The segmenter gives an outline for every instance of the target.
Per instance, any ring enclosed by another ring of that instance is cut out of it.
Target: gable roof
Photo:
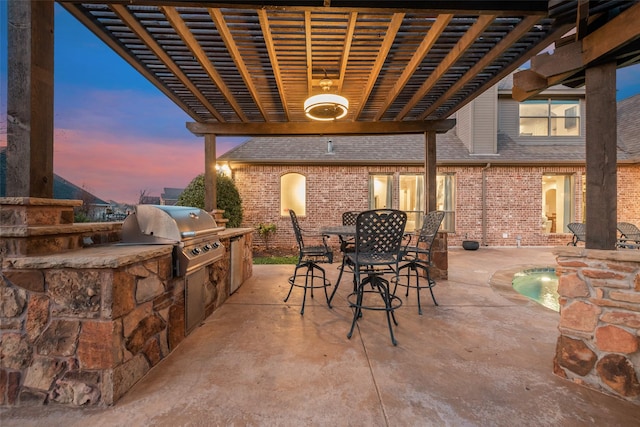
[[[377,164],[392,165],[424,165],[424,154],[425,140],[423,134],[403,135],[334,136],[276,137],[254,137],[220,156],[218,161],[234,164],[312,164],[335,165]],[[436,134],[436,156],[438,165],[457,164],[483,164],[488,162],[506,164],[584,164],[586,160],[585,144],[520,144],[504,133],[499,132],[497,138],[497,154],[471,154],[466,146],[458,137],[455,128],[444,134]],[[640,162],[640,123],[636,119],[640,110],[640,94],[618,103],[618,162],[636,163]],[[333,152],[329,152],[329,141],[332,141]]]
[[[103,205],[108,206],[112,204],[99,198],[86,190],[78,186],[56,174],[53,175],[53,198],[55,199],[82,200],[93,205]],[[6,197],[6,147],[0,147],[0,197]]]

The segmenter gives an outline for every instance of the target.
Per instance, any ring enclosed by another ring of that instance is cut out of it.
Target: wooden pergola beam
[[[412,134],[428,132],[445,133],[455,126],[455,119],[445,119],[441,120],[410,121],[402,122],[322,122],[236,123],[210,123],[188,122],[185,127],[197,136],[211,134],[229,136],[275,136],[326,135],[356,135],[379,134]]]
[[[391,0],[381,1],[377,0],[355,5],[353,1],[345,0],[323,0],[307,1],[305,6],[301,6],[299,0],[243,0],[236,2],[230,0],[222,1],[170,0],[109,0],[113,4],[155,6],[224,8],[232,6],[239,9],[256,9],[257,6],[264,10],[279,9],[285,8],[290,11],[313,10],[322,10],[327,8],[344,9],[351,9],[356,8],[363,13],[380,11],[380,9],[409,11],[413,10],[437,14],[442,13],[450,13],[466,15],[476,15],[480,9],[484,12],[501,16],[517,14],[524,15],[534,15],[547,14],[549,10],[549,0],[538,0],[516,1],[494,0],[420,1],[409,1]],[[103,3],[105,0],[68,0],[67,3]]]
[[[547,53],[535,56],[531,60],[531,68],[514,74],[514,100],[523,101],[539,93],[549,87],[560,84],[578,73],[583,73],[592,64],[615,61],[615,52],[640,38],[640,2],[639,2],[598,29],[578,40],[568,44],[560,46],[551,54]]]

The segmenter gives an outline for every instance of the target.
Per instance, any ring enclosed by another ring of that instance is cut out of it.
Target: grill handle
[[[215,228],[211,228],[202,230],[192,231],[185,231],[180,233],[182,238],[190,238],[217,233],[218,233],[223,230],[224,230],[224,227],[217,227]]]

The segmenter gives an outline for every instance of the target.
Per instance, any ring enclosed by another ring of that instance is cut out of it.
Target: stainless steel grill
[[[214,262],[224,256],[225,248],[220,242],[218,235],[225,228],[217,226],[214,218],[204,210],[193,207],[154,205],[137,205],[134,212],[125,219],[122,229],[122,243],[137,244],[174,244],[174,275],[182,276],[194,270]]]
[[[174,276],[184,276],[185,302],[185,334],[189,333],[205,319],[205,289],[209,280],[205,267],[223,257],[225,250],[219,239],[218,235],[225,227],[218,227],[213,217],[201,209],[192,207],[153,205],[137,205],[134,213],[128,216],[123,223],[122,232],[123,244],[170,244],[174,246],[173,256]]]

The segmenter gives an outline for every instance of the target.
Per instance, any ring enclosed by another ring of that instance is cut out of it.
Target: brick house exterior
[[[507,78],[456,113],[457,126],[449,132],[437,135],[437,174],[452,174],[455,178],[455,228],[447,236],[448,246],[459,246],[465,238],[477,240],[488,246],[549,246],[564,245],[571,240],[571,234],[559,228],[551,233],[542,218],[543,208],[542,181],[544,176],[560,174],[571,177],[573,197],[570,222],[584,222],[585,161],[584,119],[579,121],[579,136],[541,137],[521,136],[518,126],[518,102],[511,98],[511,81]],[[371,174],[393,174],[393,189],[398,189],[398,179],[403,174],[424,174],[424,135],[377,135],[368,136],[255,137],[219,157],[218,163],[229,167],[242,199],[244,208],[243,227],[254,227],[261,223],[275,223],[278,231],[271,241],[271,245],[287,247],[295,245],[289,216],[280,214],[281,176],[291,172],[302,174],[306,179],[306,215],[299,217],[302,228],[316,230],[323,226],[340,224],[342,211],[369,209],[369,178]],[[640,132],[637,116],[640,109],[640,95],[619,102],[618,113],[618,220],[640,224]],[[540,94],[550,99],[561,97],[579,100],[580,118],[584,117],[584,89],[557,87]],[[399,207],[398,192],[394,190],[392,207]]]

